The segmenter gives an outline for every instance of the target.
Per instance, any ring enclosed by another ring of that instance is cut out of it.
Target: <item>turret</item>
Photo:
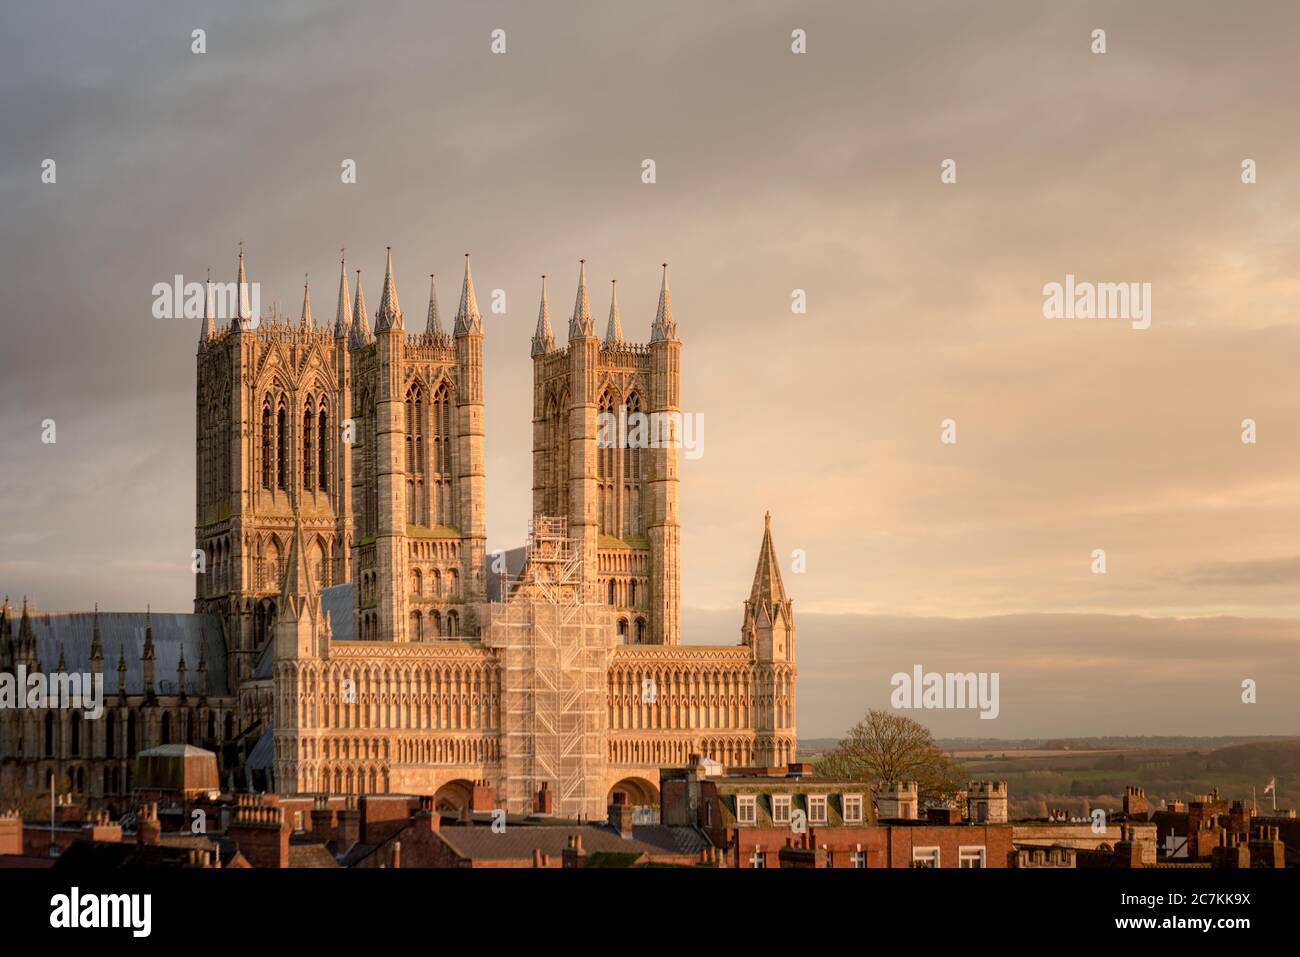
[[[590,308],[585,269],[585,260],[581,260],[579,280],[574,309],[569,325],[569,409],[568,490],[568,536],[581,543],[585,580],[594,582],[598,569],[597,550],[599,522],[599,497],[596,472],[597,460],[597,381],[599,366],[600,343],[595,334]]]
[[[757,659],[771,661],[794,661],[794,634],[792,604],[785,591],[771,536],[771,512],[765,514],[765,527],[750,597],[744,602],[744,620],[742,626],[742,642],[753,647]]]
[[[456,439],[456,514],[463,540],[460,576],[466,584],[464,597],[471,603],[484,601],[486,597],[485,563],[486,559],[484,407],[483,326],[477,303],[469,256],[467,252],[461,299],[455,323],[456,401],[457,426]],[[472,604],[467,607],[461,630],[467,635],[475,634],[478,626]]]
[[[147,605],[146,620],[146,632],[144,645],[141,657],[142,665],[145,703],[153,703],[156,699],[156,690],[154,681],[155,673],[155,651],[152,633],[151,608]]]
[[[680,568],[679,478],[678,474],[681,416],[679,392],[681,343],[677,338],[667,277],[667,266],[664,262],[658,309],[651,330],[650,408],[653,438],[649,456],[650,468],[647,489],[647,535],[650,543],[652,568],[657,571],[650,580],[651,642],[677,645],[680,641],[680,581],[676,570]]]

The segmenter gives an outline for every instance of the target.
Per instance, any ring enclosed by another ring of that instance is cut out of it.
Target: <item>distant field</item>
[[[1262,793],[1270,779],[1277,777],[1277,807],[1290,809],[1300,804],[1300,739],[1274,738],[1231,744],[1202,739],[1158,739],[1160,746],[1073,741],[1070,748],[1042,747],[1043,742],[981,742],[951,742],[961,745],[948,751],[973,780],[1005,780],[1008,784],[1010,812],[1013,817],[1041,817],[1057,807],[1073,814],[1086,814],[1091,808],[1119,809],[1127,785],[1141,786],[1155,808],[1171,800],[1188,800],[1217,788],[1224,799],[1252,801],[1252,786],[1260,810],[1272,808],[1272,795]],[[814,760],[834,742],[805,742],[801,759]]]

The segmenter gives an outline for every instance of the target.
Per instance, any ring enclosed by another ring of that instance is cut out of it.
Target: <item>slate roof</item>
[[[581,835],[584,850],[588,853],[634,854],[661,857],[667,854],[699,853],[694,838],[683,838],[684,843],[696,849],[690,851],[677,849],[674,839],[661,832],[668,830],[694,832],[694,828],[667,828],[663,826],[634,827],[633,837],[627,840],[608,826],[589,825],[507,827],[504,832],[496,833],[490,827],[470,826],[444,827],[439,832],[443,839],[463,857],[473,860],[522,860],[531,858],[535,848],[553,858],[561,856],[572,835]],[[655,843],[648,841],[643,837],[654,837]],[[704,837],[695,832],[701,841]]]
[[[176,694],[177,667],[183,649],[187,669],[186,692],[198,694],[198,663],[205,657],[208,695],[227,694],[226,649],[219,617],[210,614],[152,613],[152,625],[155,659],[154,663],[155,691],[160,694]],[[56,667],[62,650],[68,672],[91,673],[90,655],[95,612],[47,613],[33,612],[30,617],[42,670],[51,671]],[[146,612],[99,612],[103,656],[104,688],[106,694],[118,693],[118,660],[121,649],[125,648],[127,694],[140,694],[144,692],[142,655],[145,640]],[[15,615],[11,625],[16,638],[20,619]]]

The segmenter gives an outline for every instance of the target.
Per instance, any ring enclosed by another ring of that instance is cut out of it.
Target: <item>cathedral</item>
[[[211,281],[197,355],[194,614],[58,613],[0,605],[0,670],[104,672],[105,710],[96,722],[68,709],[0,711],[0,787],[15,789],[69,788],[114,807],[129,804],[134,753],[161,743],[190,743],[219,752],[227,785],[293,794],[405,793],[432,796],[444,808],[464,807],[476,783],[488,783],[507,813],[599,818],[616,791],[634,806],[656,806],[658,770],[699,754],[725,765],[775,765],[795,759],[795,627],[767,519],[737,644],[682,645],[680,639],[678,481],[681,352],[665,270],[648,343],[625,340],[615,284],[603,339],[593,323],[584,262],[564,345],[553,334],[544,276],[531,356],[533,367],[532,520],[523,550],[488,553],[486,544],[483,330],[468,256],[452,331],[445,331],[432,276],[424,329],[408,328],[399,300],[390,250],[373,327],[358,271],[353,292],[342,264],[334,323],[317,325],[306,284],[298,321],[250,315],[245,255],[240,251],[235,316],[217,320]],[[610,441],[600,422],[640,414],[664,424],[661,442]]]

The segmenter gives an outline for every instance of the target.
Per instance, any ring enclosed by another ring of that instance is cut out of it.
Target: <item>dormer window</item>
[[[827,799],[826,795],[808,795],[808,820],[810,824],[823,824],[827,823]]]
[[[736,801],[736,814],[738,824],[751,826],[756,823],[756,799],[754,795],[738,795]]]
[[[792,799],[790,795],[774,795],[772,798],[772,819],[774,824],[786,825],[790,823]]]
[[[847,794],[842,797],[843,807],[843,818],[846,823],[862,823],[863,819],[863,796],[860,794]]]

